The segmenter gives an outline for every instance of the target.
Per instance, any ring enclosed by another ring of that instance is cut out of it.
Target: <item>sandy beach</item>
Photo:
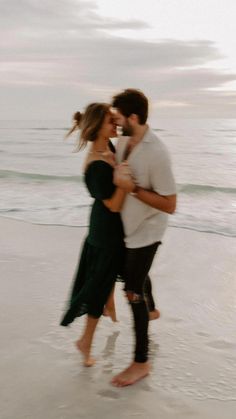
[[[131,361],[133,343],[131,316],[119,283],[116,290],[116,300],[119,323],[113,324],[107,317],[101,320],[95,339],[93,354],[98,361],[93,368],[87,369],[82,366],[80,354],[76,350],[73,343],[80,333],[84,321],[81,317],[68,328],[59,327],[59,323],[68,294],[82,241],[86,233],[85,228],[36,225],[4,218],[0,218],[1,238],[0,242],[1,258],[1,334],[0,355],[1,419],[64,419],[127,418],[164,419],[175,418],[228,419],[235,418],[236,406],[236,277],[235,272],[236,238],[198,232],[177,228],[169,228],[151,271],[155,296],[162,314],[160,319],[150,323],[152,375],[131,387],[119,389],[111,386],[109,380]]]

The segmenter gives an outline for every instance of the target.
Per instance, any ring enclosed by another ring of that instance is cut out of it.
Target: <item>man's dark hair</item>
[[[148,115],[148,100],[144,94],[140,91],[135,89],[127,89],[122,92],[118,94],[113,97],[112,106],[120,111],[125,117],[129,117],[131,114],[135,114],[138,116],[140,125],[144,125],[146,123]]]

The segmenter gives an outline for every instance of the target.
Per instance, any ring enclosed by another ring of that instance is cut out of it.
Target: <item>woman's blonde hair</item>
[[[104,122],[106,116],[110,111],[110,105],[106,103],[92,103],[87,106],[84,113],[76,112],[73,117],[74,121],[74,124],[67,134],[66,138],[72,134],[76,129],[80,129],[80,135],[75,148],[73,152],[77,152],[86,147],[87,143],[95,141],[97,138],[100,130]]]
[[[104,122],[106,116],[110,111],[110,105],[105,103],[92,103],[87,106],[83,115],[80,122],[80,136],[79,141],[77,145],[77,151],[78,151],[86,147],[87,143],[95,141],[97,138],[100,130]]]

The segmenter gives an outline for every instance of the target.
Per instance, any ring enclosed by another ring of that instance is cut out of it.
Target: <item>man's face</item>
[[[125,117],[119,110],[116,110],[114,111],[115,121],[117,125],[118,126],[122,128],[122,132],[124,136],[131,136],[133,133],[133,129],[129,121],[129,118]]]

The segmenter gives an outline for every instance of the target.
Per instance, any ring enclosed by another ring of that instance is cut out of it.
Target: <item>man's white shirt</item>
[[[130,154],[127,160],[138,185],[143,188],[155,191],[159,194],[164,196],[176,194],[176,187],[171,167],[170,157],[167,149],[163,142],[159,139],[155,133],[148,127],[148,128],[141,142],[137,144]],[[142,202],[134,196],[127,194],[121,213],[125,234],[125,239],[126,247],[131,248],[137,248],[147,246],[161,240],[166,229],[168,221],[168,214],[158,210]],[[129,138],[130,137],[120,137],[117,144],[116,151],[116,156],[118,164],[122,162]]]

